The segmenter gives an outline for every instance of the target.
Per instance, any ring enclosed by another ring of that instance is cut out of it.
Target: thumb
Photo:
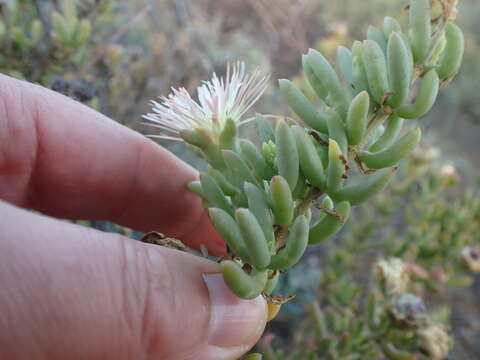
[[[250,349],[262,334],[266,320],[266,304],[262,297],[251,300],[242,300],[233,295],[225,285],[216,263],[184,253],[154,245],[143,244],[118,235],[104,233],[39,215],[0,202],[0,227],[2,231],[0,250],[3,256],[0,266],[0,358],[31,359],[145,359],[188,360],[235,359]]]

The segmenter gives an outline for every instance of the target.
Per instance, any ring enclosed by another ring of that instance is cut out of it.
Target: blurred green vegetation
[[[258,105],[256,111],[278,115],[289,114],[276,89],[275,79],[288,77],[307,88],[300,69],[300,54],[314,46],[333,60],[336,46],[364,38],[368,24],[380,26],[386,13],[404,20],[406,0],[274,0],[244,0],[0,0],[0,71],[14,77],[38,83],[72,97],[102,112],[123,124],[146,133],[154,131],[140,124],[141,115],[149,111],[149,100],[168,93],[170,88],[182,86],[192,91],[213,72],[223,74],[226,63],[241,60],[272,74],[272,85]],[[459,24],[465,32],[466,50],[463,68],[454,83],[441,91],[438,105],[420,122],[429,129],[428,147],[421,148],[413,159],[403,164],[393,186],[371,203],[356,209],[352,220],[335,241],[314,248],[304,262],[290,272],[279,289],[284,293],[297,292],[297,300],[285,305],[281,316],[271,324],[263,344],[269,359],[315,359],[323,346],[352,355],[352,322],[348,320],[345,326],[334,323],[355,314],[357,324],[366,319],[365,304],[369,294],[378,293],[378,313],[386,316],[389,299],[368,269],[380,258],[400,257],[407,265],[410,273],[409,291],[424,299],[433,312],[432,318],[449,323],[449,314],[455,342],[452,359],[472,359],[480,357],[480,347],[474,340],[480,336],[479,278],[473,275],[480,267],[480,203],[476,181],[480,147],[478,140],[480,112],[477,83],[480,76],[480,25],[480,3],[464,0],[459,3]],[[311,316],[312,303],[330,318],[328,339],[317,334]],[[366,352],[351,358],[374,359],[386,354],[385,345],[374,338],[365,340]],[[107,231],[116,231],[138,238],[140,234],[106,222],[98,221],[83,223]],[[198,160],[188,155],[182,145],[162,143],[188,162],[198,166]],[[421,348],[420,344],[397,339],[393,342],[401,348],[416,352]]]
[[[382,259],[402,259],[409,281],[403,294],[414,294],[425,301],[433,318],[445,324],[451,324],[456,346],[453,355],[463,353],[462,342],[468,341],[470,350],[465,358],[476,358],[477,349],[465,338],[479,336],[474,330],[480,322],[480,307],[468,307],[468,313],[464,312],[465,301],[455,302],[455,297],[461,292],[465,298],[472,297],[474,304],[478,295],[469,289],[480,269],[480,200],[478,187],[465,187],[461,185],[458,170],[441,155],[437,147],[425,146],[418,149],[412,158],[404,162],[390,187],[371,202],[356,208],[349,223],[336,240],[318,246],[302,264],[291,272],[278,291],[298,294],[303,305],[288,303],[279,317],[273,323],[263,343],[263,348],[269,360],[298,359],[351,359],[357,359],[397,358],[386,353],[385,345],[380,339],[389,338],[397,349],[406,353],[398,359],[428,358],[417,341],[418,337],[403,327],[398,328],[389,311],[392,299],[374,276],[374,264]],[[368,326],[367,298],[375,295],[376,312],[393,321],[381,331],[381,337],[373,336],[378,330]],[[311,306],[325,315],[323,328],[330,329],[319,337]],[[462,314],[462,327],[449,321],[451,312]],[[312,271],[312,263],[316,264],[316,272]],[[410,341],[394,337],[409,337]]]

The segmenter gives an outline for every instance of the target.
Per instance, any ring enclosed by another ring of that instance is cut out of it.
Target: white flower
[[[409,270],[405,263],[399,258],[390,258],[386,260],[381,260],[377,262],[374,266],[375,273],[379,280],[384,282],[386,289],[390,295],[397,295],[403,293],[406,289],[408,285],[410,275]]]
[[[480,247],[476,246],[478,247],[464,247],[461,252],[461,258],[463,261],[471,271],[476,273],[480,273]]]
[[[438,171],[439,176],[446,178],[453,178],[453,179],[457,177],[457,171],[454,165],[450,164],[446,164],[442,166],[441,166],[439,170]]]
[[[449,351],[452,347],[453,343],[446,330],[445,326],[438,324],[433,324],[427,327],[417,330],[417,334],[420,345],[428,354],[432,360],[441,360],[445,359],[448,355]]]
[[[421,146],[415,149],[413,156],[415,160],[423,162],[430,162],[438,158],[441,154],[441,152],[439,148],[432,146],[427,146],[429,145],[425,146]]]
[[[246,74],[244,62],[238,62],[232,66],[228,65],[225,78],[219,77],[214,73],[211,81],[206,81],[197,89],[198,102],[192,98],[185,88],[173,89],[171,95],[161,97],[161,102],[152,101],[154,111],[143,117],[155,123],[153,126],[157,127],[167,133],[155,137],[174,140],[181,140],[178,133],[183,130],[203,128],[218,135],[224,127],[227,119],[231,119],[239,125],[245,122],[240,119],[262,95],[268,84],[269,75],[261,76],[258,68],[251,74]]]

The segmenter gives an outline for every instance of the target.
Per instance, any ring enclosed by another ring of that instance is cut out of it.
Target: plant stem
[[[305,198],[300,201],[296,206],[294,212],[294,217],[300,216],[305,214],[312,206],[313,202],[320,197],[323,193],[317,188],[311,187],[305,197]],[[278,228],[275,234],[275,238],[276,250],[277,250],[283,247],[285,243],[290,230],[290,226],[283,226]]]
[[[313,202],[317,199],[323,194],[319,189],[313,187],[311,188],[310,188],[307,194],[304,199],[301,200],[297,205],[294,212],[295,216],[300,216],[305,214],[311,207]]]
[[[379,108],[374,114],[369,124],[366,135],[364,137],[361,142],[357,147],[358,149],[362,149],[366,146],[367,146],[378,127],[382,125],[388,118],[391,114],[384,111],[383,108]]]

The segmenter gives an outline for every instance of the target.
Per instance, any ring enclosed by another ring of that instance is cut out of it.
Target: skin
[[[198,178],[197,172],[145,137],[68,98],[43,88],[0,75],[0,286],[0,359],[235,359],[252,347],[264,330],[267,306],[262,298],[246,301],[235,297],[222,282],[219,264],[189,254],[132,240],[117,234],[109,234],[55,219],[106,219],[142,231],[156,230],[181,239],[192,248],[204,243],[214,255],[225,253],[225,245],[208,220],[198,197],[187,191],[185,184]]]

